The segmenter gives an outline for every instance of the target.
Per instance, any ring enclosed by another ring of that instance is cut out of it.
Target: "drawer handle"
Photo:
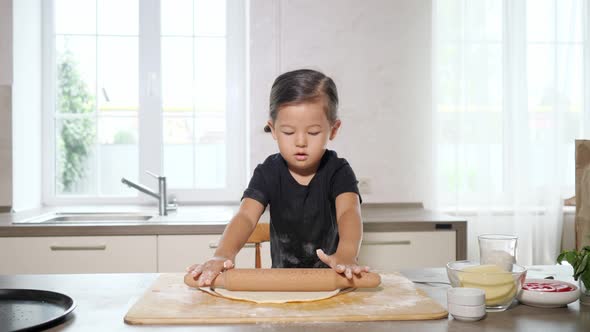
[[[210,242],[209,244],[209,248],[214,249],[218,248],[218,243],[214,242]],[[253,243],[246,243],[244,246],[244,248],[255,248],[255,244]]]
[[[362,241],[362,245],[411,245],[411,241],[409,240],[403,240],[399,241]]]
[[[71,246],[55,245],[51,245],[50,248],[53,251],[72,251],[93,250],[106,250],[106,245],[98,245],[78,246]]]

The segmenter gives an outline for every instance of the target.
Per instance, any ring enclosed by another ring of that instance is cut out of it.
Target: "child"
[[[258,165],[242,198],[241,206],[226,228],[214,256],[204,263],[190,266],[187,270],[198,282],[199,286],[209,286],[219,273],[234,266],[234,259],[249,237],[266,207],[270,204],[271,255],[273,268],[314,268],[329,267],[351,279],[353,275],[369,269],[358,265],[357,258],[362,236],[362,224],[360,214],[360,197],[354,172],[345,159],[339,158],[335,152],[326,149],[328,141],[334,139],[341,124],[337,116],[338,97],[336,87],[332,79],[319,72],[311,70],[297,70],[280,75],[273,84],[270,97],[270,119],[265,128],[265,132],[271,132],[278,145],[280,153],[269,156],[263,163]]]

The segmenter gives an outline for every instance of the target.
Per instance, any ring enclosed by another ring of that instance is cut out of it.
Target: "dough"
[[[310,292],[297,292],[293,291],[285,292],[246,291],[231,291],[221,288],[212,289],[208,287],[201,287],[198,289],[213,295],[235,300],[248,301],[258,303],[276,303],[299,302],[308,302],[321,300],[330,298],[340,293],[344,293],[352,290],[353,289],[336,290],[332,291]]]
[[[462,287],[475,288],[479,288],[485,290],[485,299],[486,305],[496,305],[503,304],[512,299],[516,293],[516,284],[512,274],[495,265],[480,265],[482,266],[477,266],[465,268],[464,271],[469,273],[463,273],[459,272],[459,277]]]

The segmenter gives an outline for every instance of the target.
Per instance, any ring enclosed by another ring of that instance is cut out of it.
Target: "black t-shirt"
[[[257,200],[266,207],[270,203],[270,237],[272,264],[272,268],[309,268],[328,267],[317,257],[316,250],[321,248],[328,256],[336,251],[339,241],[335,201],[336,197],[342,193],[349,192],[356,193],[360,196],[355,175],[352,169],[346,160],[337,156],[336,151],[326,150],[320,161],[320,165],[315,175],[307,186],[299,184],[290,173],[286,162],[280,154],[271,155],[263,163],[257,166],[251,179],[248,187],[244,192],[242,199],[246,197]]]

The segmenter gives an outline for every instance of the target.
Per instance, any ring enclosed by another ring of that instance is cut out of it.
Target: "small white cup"
[[[469,321],[476,321],[481,319],[486,316],[485,293],[482,289],[457,287],[448,289],[447,294],[447,299],[448,311],[455,319]]]
[[[457,320],[470,321],[476,321],[480,320],[485,317],[486,313],[486,308],[485,304],[476,306],[460,305],[452,303],[448,303],[448,310],[451,315]]]

